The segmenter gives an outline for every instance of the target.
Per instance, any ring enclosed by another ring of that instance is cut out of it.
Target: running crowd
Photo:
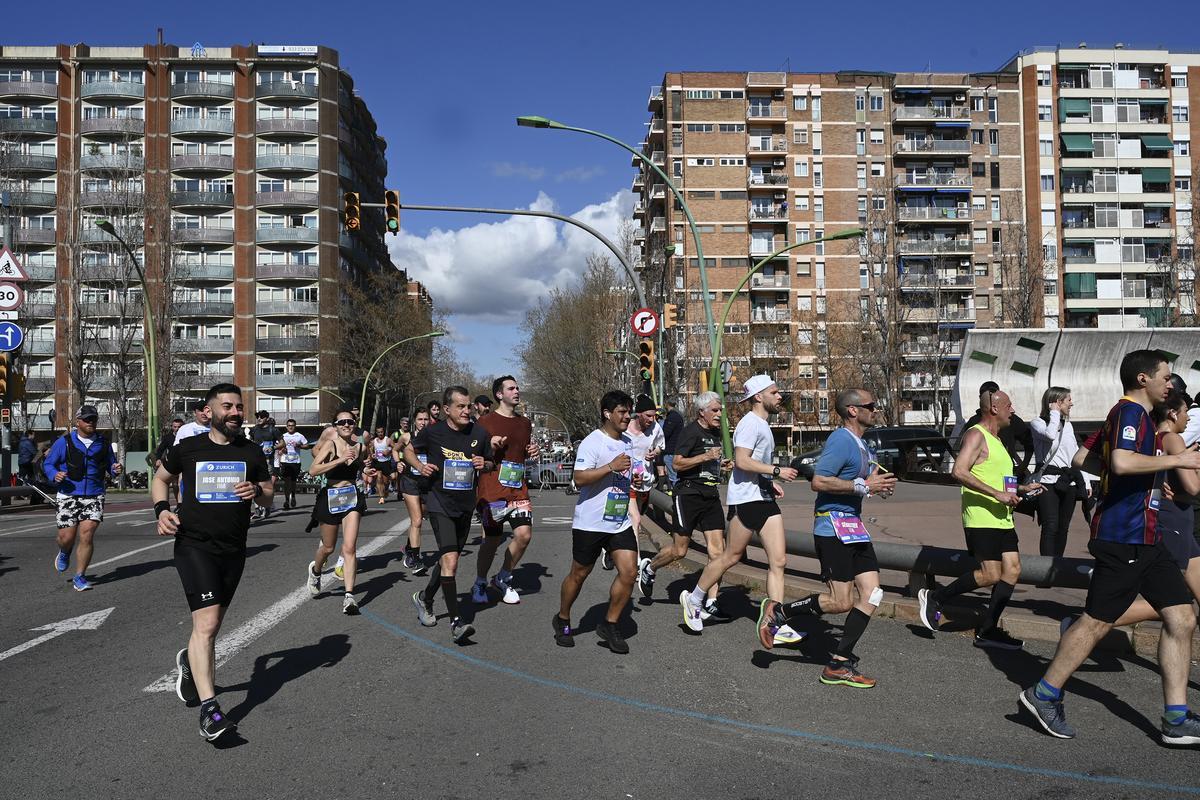
[[[464,643],[476,632],[460,596],[456,573],[475,518],[484,532],[469,597],[472,605],[521,602],[512,578],[532,539],[533,516],[525,465],[540,454],[529,419],[519,414],[520,388],[512,375],[495,379],[490,399],[454,385],[391,436],[379,427],[372,438],[361,433],[355,410],[343,410],[313,444],[288,421],[286,433],[277,433],[264,411],[246,436],[240,387],[218,383],[159,456],[151,491],[160,535],[175,536],[175,563],[193,619],[190,640],[177,654],[177,694],[185,703],[200,703],[200,733],[210,741],[233,727],[214,696],[215,640],[242,573],[252,505],[269,510],[277,486],[269,462],[278,453],[285,508],[294,507],[301,449],[313,449],[309,475],[320,482],[308,530],[320,528],[320,540],[304,578],[314,598],[321,592],[325,564],[342,540],[335,574],[343,583],[343,613],[356,614],[356,538],[370,487],[384,503],[390,486],[402,495],[411,520],[403,567],[429,579],[411,598],[419,624],[435,627],[440,596],[454,643]],[[754,533],[767,555],[766,595],[758,606],[757,642],[766,649],[803,641],[814,617],[845,614],[840,638],[818,677],[822,684],[871,689],[877,680],[862,673],[857,649],[884,595],[874,548],[862,511],[864,500],[893,496],[898,482],[867,444],[864,435],[883,418],[872,392],[855,386],[838,392],[834,407],[843,424],[830,435],[813,467],[813,538],[826,590],[787,603],[784,598],[785,528],[778,500],[799,472],[773,463],[775,444],[768,417],[784,408],[784,397],[770,375],[756,375],[744,382],[743,413],[732,436],[732,459],[722,450],[720,398],[710,391],[694,397],[690,424],[673,410],[663,417],[650,398],[610,390],[599,401],[599,426],[578,445],[572,478],[579,492],[572,523],[572,557],[552,622],[554,642],[565,648],[576,644],[571,609],[597,562],[615,571],[598,637],[615,654],[630,652],[618,622],[634,591],[651,598],[657,572],[685,555],[694,533],[703,536],[709,559],[693,587],[677,595],[685,627],[700,635],[707,621],[725,617],[716,598],[723,574],[741,560]],[[1157,350],[1127,353],[1119,367],[1123,393],[1098,431],[1080,445],[1070,422],[1072,395],[1063,386],[1047,389],[1037,420],[1021,422],[1006,391],[991,381],[981,387],[978,415],[969,421],[952,473],[960,484],[965,545],[978,566],[942,588],[918,592],[921,622],[936,632],[944,605],[960,594],[990,588],[989,606],[974,638],[980,648],[1020,649],[1023,644],[998,625],[1021,571],[1012,512],[1036,507],[1042,530],[1042,553],[1061,556],[1075,501],[1085,497],[1095,564],[1083,612],[1064,621],[1058,650],[1041,680],[1021,693],[1018,700],[1053,737],[1072,738],[1062,699],[1065,684],[1111,627],[1161,619],[1160,658],[1163,689],[1162,741],[1172,745],[1200,744],[1200,718],[1189,711],[1186,698],[1196,597],[1200,597],[1200,549],[1193,506],[1200,493],[1200,410]],[[95,454],[95,408],[83,407],[75,431],[52,446],[45,470],[66,495],[116,465]],[[81,579],[104,504],[84,500],[59,504],[57,570],[64,573],[79,527],[76,554]],[[663,517],[673,541],[652,557],[641,556],[640,529],[654,484],[667,489],[674,512]],[[427,564],[420,550],[423,520],[432,526],[437,551]],[[1016,456],[1015,437],[1031,441],[1024,462]],[[1099,476],[1094,494],[1085,475]]]

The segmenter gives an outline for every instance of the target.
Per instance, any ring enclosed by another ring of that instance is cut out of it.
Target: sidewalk
[[[863,518],[875,541],[937,546],[965,550],[958,487],[902,482],[892,499],[869,498],[864,504]],[[1058,641],[1060,619],[1081,612],[1087,591],[1078,589],[1042,588],[1019,584],[1000,624],[1016,638],[1054,642]],[[908,596],[908,574],[886,569],[880,572],[885,597],[876,614],[919,625],[917,599]],[[779,500],[788,532],[810,533],[815,494],[806,481],[785,485],[785,496]],[[788,600],[824,590],[817,559],[788,555],[785,590]],[[1132,650],[1143,656],[1156,656],[1160,624],[1144,623],[1115,631],[1100,644],[1107,649]],[[987,604],[988,591],[981,590],[959,598],[956,604],[945,608],[941,631],[970,633]],[[765,592],[765,552],[751,545],[743,562],[727,572],[723,583],[741,585],[760,595]],[[1087,551],[1088,530],[1078,505],[1071,527],[1065,556],[1091,558]],[[1036,522],[1028,516],[1015,515],[1021,553],[1037,554],[1040,535]],[[684,571],[701,569],[706,562],[703,544],[694,536],[692,550],[679,564]],[[670,538],[648,518],[643,521],[643,531],[661,548]],[[1200,654],[1200,636],[1193,639],[1193,651]]]

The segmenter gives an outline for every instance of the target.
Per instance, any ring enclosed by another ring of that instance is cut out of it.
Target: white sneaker
[[[354,595],[347,593],[344,597],[342,612],[347,615],[356,615],[360,613],[358,604]]]
[[[314,574],[315,568],[315,561],[311,561],[306,570],[306,582],[310,592],[311,596],[315,597],[321,592],[321,578],[319,574]]]
[[[513,605],[520,604],[521,600],[520,596],[512,586],[499,580],[498,577],[493,577],[491,581],[491,586],[501,593],[501,601],[505,604]]]
[[[684,621],[687,627],[694,632],[701,632],[703,629],[703,621],[701,617],[702,608],[694,604],[691,599],[689,590],[682,590],[679,596],[679,602],[683,609]]]
[[[339,556],[334,568],[334,575],[340,580],[344,580],[344,557]]]
[[[776,631],[773,638],[774,644],[794,644],[804,640],[804,634],[799,633],[788,625],[785,624]]]

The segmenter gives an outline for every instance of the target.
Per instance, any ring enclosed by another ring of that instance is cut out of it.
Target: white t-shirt
[[[774,436],[767,421],[753,413],[747,413],[738,423],[733,436],[733,447],[750,449],[753,460],[770,465],[774,446]],[[746,472],[735,466],[729,480],[727,496],[727,504],[731,506],[746,503],[775,499],[770,476]]]
[[[578,530],[607,533],[618,533],[632,526],[628,517],[629,491],[629,471],[619,475],[609,473],[597,482],[581,487],[573,518],[573,528]],[[574,470],[592,470],[608,464],[619,455],[628,454],[631,446],[627,436],[623,435],[620,439],[613,439],[601,430],[594,430],[579,445],[574,466]]]
[[[201,434],[206,434],[210,431],[210,427],[201,425],[194,421],[183,424],[175,435],[174,445],[178,445],[183,440]]]
[[[288,464],[295,463],[300,463],[300,448],[308,444],[308,439],[302,434],[298,432],[294,433],[284,433],[282,439],[284,446],[284,452],[279,458],[279,462]]]
[[[624,436],[629,442],[629,455],[633,462],[631,475],[638,472],[645,472],[649,477],[646,483],[653,483],[654,469],[647,463],[647,453],[653,450],[662,451],[665,447],[665,438],[662,427],[659,423],[655,422],[650,431],[645,433],[635,432],[631,425],[626,431]]]

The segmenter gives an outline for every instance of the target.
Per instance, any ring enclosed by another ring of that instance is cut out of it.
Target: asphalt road
[[[211,746],[197,736],[197,710],[183,707],[171,691],[148,691],[170,672],[190,627],[169,544],[155,537],[146,507],[113,505],[98,537],[94,591],[76,594],[52,569],[52,519],[25,513],[0,519],[0,709],[3,713],[4,797],[222,797],[289,798],[314,795],[438,798],[995,797],[1139,797],[1200,794],[1196,753],[1163,748],[1155,737],[1161,704],[1155,665],[1139,658],[1106,656],[1089,663],[1068,689],[1068,713],[1081,734],[1075,741],[1051,740],[1017,709],[1017,692],[1038,678],[1052,648],[1035,643],[1022,653],[985,654],[960,634],[928,634],[893,620],[877,620],[857,648],[864,671],[880,680],[873,691],[823,686],[816,677],[838,630],[820,622],[799,649],[760,650],[751,619],[709,626],[700,637],[683,631],[675,597],[685,584],[682,573],[663,571],[653,604],[637,603],[625,623],[632,653],[612,655],[594,636],[610,578],[598,568],[585,586],[572,621],[581,632],[573,649],[555,647],[550,624],[568,562],[571,499],[559,491],[535,495],[536,538],[516,580],[524,602],[478,610],[473,644],[453,646],[445,617],[432,630],[419,627],[408,596],[423,580],[408,576],[399,563],[407,521],[402,504],[371,505],[362,536],[361,617],[344,617],[336,592],[309,600],[302,580],[316,537],[302,532],[308,510],[276,515],[251,531],[251,558],[225,626],[218,680],[221,703],[240,729]],[[10,656],[11,649],[54,632],[31,629],[112,608],[97,629],[67,631]],[[752,606],[745,596],[730,590],[724,604],[750,618]],[[472,543],[463,574],[475,572]]]

